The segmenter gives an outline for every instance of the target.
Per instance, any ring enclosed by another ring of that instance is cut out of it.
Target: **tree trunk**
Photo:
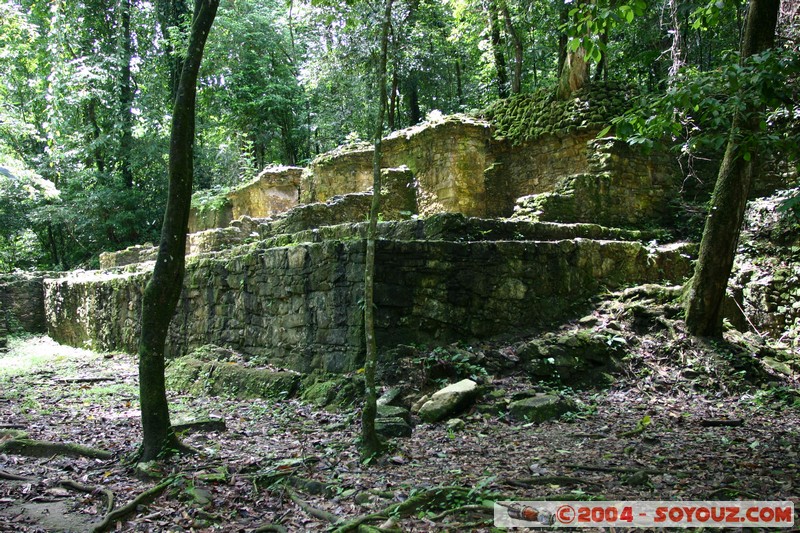
[[[669,86],[673,86],[683,65],[683,41],[678,9],[678,0],[669,0],[668,5],[670,12],[670,16],[672,28],[672,42],[670,50],[671,60],[670,68],[668,72],[669,82]]]
[[[388,118],[388,129],[393,132],[397,127],[396,119],[397,115],[397,106],[399,83],[398,68],[395,60],[395,65],[393,69],[391,88],[389,95]]]
[[[120,147],[120,157],[121,173],[125,187],[132,188],[133,184],[132,158],[133,140],[133,117],[132,110],[134,98],[131,76],[132,43],[131,22],[131,0],[121,0],[121,19],[122,33],[121,51],[120,106],[121,132]]]
[[[182,74],[183,58],[180,52],[175,50],[170,39],[170,28],[174,28],[181,29],[183,22],[189,11],[186,0],[156,0],[156,10],[157,18],[161,31],[162,35],[165,40],[165,51],[168,63],[169,74],[170,78],[169,83],[170,105],[174,103],[178,91],[180,80]]]
[[[589,66],[585,56],[585,50],[582,46],[573,52],[568,52],[560,77],[558,94],[560,99],[566,99],[574,92],[586,85],[589,79]]]
[[[461,59],[456,57],[455,67],[456,77],[456,94],[459,107],[459,111],[463,108],[464,104],[463,90],[462,81],[462,74]]]
[[[419,103],[419,90],[417,74],[415,71],[410,71],[406,84],[407,90],[409,125],[412,126],[418,124],[422,119],[421,111]]]
[[[140,460],[150,461],[178,446],[178,442],[171,428],[165,388],[165,345],[168,328],[181,292],[184,274],[187,230],[193,179],[193,148],[195,129],[195,108],[197,80],[206,40],[217,11],[219,0],[196,0],[187,54],[184,61],[174,105],[169,154],[169,189],[157,259],[152,276],[144,292],[142,308],[141,331],[138,350],[139,358],[140,393],[143,438]]]
[[[564,31],[559,34],[558,51],[558,60],[556,74],[558,77],[563,71],[566,63],[567,55],[567,47],[569,40],[567,35]],[[569,21],[568,12],[569,4],[564,3],[561,7],[559,18],[560,25],[564,25]]]
[[[759,109],[752,105],[734,115],[730,137],[712,197],[710,210],[706,221],[695,271],[687,294],[686,323],[688,331],[694,335],[718,337],[722,336],[722,307],[740,233],[757,157],[751,153],[747,160],[741,146],[742,132],[758,133],[759,123]],[[750,0],[747,24],[741,47],[741,60],[773,47],[780,0]]]
[[[607,52],[602,50],[600,60],[599,60],[595,71],[594,78],[595,82],[603,81],[607,81]],[[600,39],[604,46],[608,44],[608,33],[609,32],[605,31],[601,34]]]
[[[506,30],[511,39],[514,50],[514,64],[513,75],[511,85],[511,94],[519,94],[521,91],[521,81],[523,65],[523,46],[519,34],[513,24],[507,4],[505,0],[500,0],[500,10],[505,23]]]
[[[366,349],[365,366],[365,401],[362,413],[362,428],[361,453],[364,458],[370,460],[381,452],[381,445],[375,429],[375,418],[377,413],[375,376],[377,363],[377,344],[375,336],[374,315],[374,290],[375,252],[378,214],[380,210],[381,172],[381,142],[383,133],[384,117],[387,105],[386,86],[386,72],[388,37],[391,20],[392,0],[386,0],[381,41],[381,51],[378,76],[379,103],[375,130],[373,164],[373,191],[366,245],[364,315]]]
[[[562,99],[566,99],[573,93],[584,86],[589,82],[589,65],[586,59],[586,52],[584,47],[580,46],[574,51],[569,51],[567,45],[569,40],[566,40],[564,48],[565,56],[559,72],[558,98]],[[577,0],[576,5],[585,4],[587,0]]]
[[[508,95],[508,82],[506,68],[505,57],[502,49],[501,34],[497,14],[497,6],[494,0],[488,0],[486,8],[488,19],[488,28],[490,36],[490,41],[495,63],[498,94],[499,98],[506,98]]]

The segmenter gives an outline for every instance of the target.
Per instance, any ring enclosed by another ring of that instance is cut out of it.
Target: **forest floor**
[[[483,505],[487,499],[670,500],[791,500],[800,508],[800,399],[796,376],[764,384],[731,386],[707,358],[708,346],[678,334],[668,346],[639,341],[636,356],[606,389],[580,391],[564,390],[580,407],[559,419],[539,424],[514,422],[503,416],[472,411],[463,415],[464,428],[448,430],[445,424],[417,424],[411,438],[394,440],[386,458],[373,465],[362,465],[355,444],[359,433],[358,410],[330,412],[293,400],[243,400],[170,394],[173,418],[221,417],[228,430],[184,435],[184,440],[201,454],[170,458],[162,467],[175,481],[154,499],[111,528],[117,531],[320,531],[332,529],[331,521],[390,511],[368,523],[397,531],[492,531],[492,515]],[[111,451],[112,460],[50,455],[38,459],[0,451],[0,532],[91,531],[106,513],[108,490],[120,507],[159,482],[137,477],[129,461],[141,438],[138,407],[137,367],[132,355],[103,354],[62,346],[46,337],[10,338],[10,351],[0,355],[0,429],[17,428],[36,440],[75,443]],[[409,512],[394,505],[439,486],[462,487]],[[531,385],[512,375],[495,379],[492,386],[512,389]],[[711,419],[742,420],[739,427],[705,425]],[[91,492],[82,492],[61,481],[70,480]],[[678,343],[682,356],[674,357]]]

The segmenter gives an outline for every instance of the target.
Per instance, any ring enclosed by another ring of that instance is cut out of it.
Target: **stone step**
[[[421,240],[464,242],[507,241],[553,241],[569,239],[585,239],[647,242],[664,236],[652,231],[629,230],[586,223],[566,223],[529,220],[521,210],[519,218],[505,219],[486,219],[470,217],[455,213],[438,214],[422,219],[380,222],[378,226],[378,238],[384,240],[412,241]],[[307,212],[300,208],[297,218],[307,221],[311,227],[306,230],[290,215],[272,219],[256,219],[241,217],[225,228],[209,230],[189,235],[186,253],[193,255],[222,252],[242,245],[258,243],[259,248],[279,247],[301,243],[316,243],[328,240],[354,240],[366,238],[367,223],[359,221],[358,211],[354,207],[350,212],[350,221],[340,222],[349,217],[342,215],[320,221],[319,204],[309,204]],[[101,267],[106,269],[155,260],[158,248],[150,246],[135,246],[119,252],[102,254]],[[358,200],[346,199],[342,202],[351,202],[350,208],[370,198],[370,194],[357,194]]]

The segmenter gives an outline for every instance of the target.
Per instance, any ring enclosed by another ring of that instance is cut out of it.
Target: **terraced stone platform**
[[[657,247],[637,241],[646,234],[586,224],[560,224],[471,218],[445,213],[426,219],[380,223],[377,250],[376,294],[378,341],[384,350],[401,343],[448,342],[520,334],[569,315],[599,291],[634,283],[679,282],[689,273],[691,246],[679,244]],[[302,371],[318,368],[339,372],[358,369],[363,352],[362,310],[365,224],[346,224],[270,236],[270,222],[253,231],[252,242],[232,245],[213,252],[193,255],[188,258],[184,289],[168,338],[169,356],[180,356],[199,346],[210,343],[234,349],[250,357]],[[152,267],[151,261],[103,271],[81,272],[44,280],[49,335],[61,342],[110,350],[134,350],[137,338],[141,296]]]

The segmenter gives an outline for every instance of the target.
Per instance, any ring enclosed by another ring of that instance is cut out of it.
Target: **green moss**
[[[529,94],[520,94],[494,103],[483,111],[483,116],[493,123],[495,139],[500,140],[508,139],[515,145],[525,141],[530,141],[547,134],[571,134],[592,129],[600,129],[609,124],[611,119],[625,111],[632,92],[630,87],[618,82],[594,83],[576,92],[572,98],[562,101],[556,98],[555,91],[551,88],[543,88]]]

